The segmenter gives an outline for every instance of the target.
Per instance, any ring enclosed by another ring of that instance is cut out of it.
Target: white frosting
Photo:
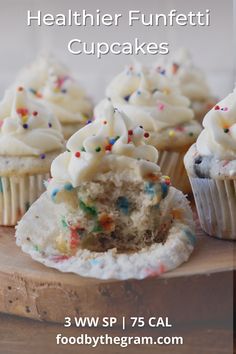
[[[182,48],[173,55],[170,59],[163,63],[167,73],[167,76],[171,78],[176,80],[176,84],[180,87],[181,93],[191,100],[203,100],[208,99],[211,95],[209,87],[206,81],[204,73],[198,68],[194,65],[190,54],[187,50]]]
[[[39,155],[43,153],[54,151],[62,148],[64,143],[59,122],[40,104],[28,96],[30,95],[22,88],[7,90],[4,97],[0,104],[0,121],[1,125],[0,130],[0,155],[13,156],[24,156]]]
[[[205,129],[202,131],[197,140],[196,144],[198,152],[202,155],[213,155],[220,159],[236,159],[236,88],[234,91],[221,101],[207,113],[203,121],[203,125]]]
[[[69,71],[63,66],[51,58],[39,58],[36,62],[22,72],[17,80],[17,84],[23,84],[35,97],[40,99],[55,115],[63,124],[70,123],[86,122],[86,120],[92,115],[92,105],[85,93],[79,85],[70,75]]]
[[[52,164],[51,171],[53,179],[49,185],[50,189],[55,187],[59,183],[70,182],[74,188],[82,181],[90,180],[98,173],[104,173],[110,171],[122,171],[126,169],[135,169],[137,174],[144,176],[150,173],[155,173],[159,172],[159,166],[155,165],[158,159],[158,152],[154,147],[145,144],[144,131],[141,127],[136,127],[133,131],[131,136],[125,122],[128,118],[122,113],[114,110],[113,106],[110,104],[105,113],[105,117],[104,121],[100,120],[95,121],[87,125],[72,136],[67,143],[67,147],[68,151],[62,154],[55,159]]]
[[[167,77],[156,71],[148,69],[136,64],[118,75],[111,83],[106,90],[106,94],[111,100],[114,106],[123,111],[133,121],[133,125],[142,125],[146,131],[160,131],[167,128],[172,127],[192,121],[193,117],[193,112],[189,107],[190,103],[188,99],[180,94],[176,87],[171,84]],[[102,118],[106,105],[106,100],[103,100],[95,109],[95,118]]]

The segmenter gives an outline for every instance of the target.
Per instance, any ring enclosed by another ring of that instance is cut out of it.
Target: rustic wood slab
[[[65,316],[115,316],[120,318],[123,314],[127,317],[132,316],[151,316],[158,314],[170,316],[172,321],[184,323],[201,320],[229,319],[232,313],[234,253],[234,242],[218,240],[207,236],[199,229],[197,233],[198,239],[196,248],[189,261],[177,269],[158,278],[150,278],[143,280],[118,281],[114,280],[104,281],[89,278],[85,278],[72,274],[63,274],[56,270],[48,268],[34,261],[20,250],[15,244],[13,228],[5,227],[0,227],[0,312],[8,313],[36,319],[62,323]]]

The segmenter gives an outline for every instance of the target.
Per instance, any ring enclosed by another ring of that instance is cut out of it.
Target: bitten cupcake
[[[236,135],[236,90],[230,94],[207,113],[203,121],[204,129],[198,138],[196,143],[188,151],[184,159],[186,168],[191,182],[201,226],[206,233],[217,238],[236,240]]]
[[[166,70],[167,76],[176,81],[176,84],[180,87],[181,92],[184,96],[188,97],[191,102],[191,107],[193,110],[195,119],[201,123],[203,118],[208,111],[215,105],[217,101],[216,97],[213,96],[211,91],[206,80],[206,76],[199,68],[195,66],[192,60],[190,53],[185,49],[181,49],[174,54],[170,59],[165,62],[162,70]],[[159,66],[157,64],[157,69]]]
[[[0,224],[9,226],[15,224],[44,190],[43,182],[49,178],[50,166],[53,159],[64,150],[64,141],[59,122],[41,105],[30,98],[28,93],[22,86],[17,89],[13,89],[6,91],[4,98],[0,103]]]
[[[68,69],[51,58],[44,58],[40,57],[37,61],[23,71],[17,80],[17,84],[24,85],[35,98],[40,100],[59,120],[62,126],[62,131],[65,139],[67,139],[80,128],[86,124],[87,120],[91,118],[92,114],[92,104],[88,97],[75,79],[73,79]]]
[[[137,126],[130,136],[125,122],[127,118],[111,106],[105,120],[90,123],[72,136],[67,143],[67,151],[57,157],[51,165],[52,178],[47,187],[47,191],[30,209],[18,225],[16,234],[17,244],[38,261],[65,272],[73,272],[83,276],[89,276],[106,279],[111,278],[123,279],[134,278],[139,279],[160,274],[176,267],[188,259],[193,249],[195,240],[192,213],[187,200],[181,192],[170,186],[169,178],[162,175],[157,164],[158,152],[154,147],[144,143],[144,129]]]
[[[158,163],[165,174],[169,175],[174,186],[187,193],[191,190],[183,162],[183,158],[187,150],[195,141],[201,130],[200,124],[193,119],[194,113],[189,107],[190,102],[187,98],[181,95],[176,87],[171,84],[170,80],[166,77],[164,72],[150,69],[137,64],[130,67],[116,77],[114,79],[107,88],[106,93],[107,98],[99,103],[95,110],[95,119],[103,119],[108,101],[112,102],[114,106],[123,111],[130,119],[129,128],[131,132],[134,126],[140,125],[145,131],[145,139],[146,143],[154,146],[159,150],[159,156]]]

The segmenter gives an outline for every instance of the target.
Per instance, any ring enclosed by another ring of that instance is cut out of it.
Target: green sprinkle
[[[2,180],[0,177],[0,193],[3,193],[3,189]]]
[[[27,201],[25,204],[25,210],[27,211],[29,209],[30,205],[29,201],[28,203]]]
[[[194,134],[195,133],[191,132],[190,131],[189,136],[193,136]]]
[[[101,147],[97,147],[95,150],[96,152],[100,152],[101,151]]]
[[[86,151],[84,147],[82,145],[81,151],[84,152]]]
[[[68,149],[65,150],[68,152],[70,152],[70,150]]]
[[[97,216],[97,212],[96,207],[92,206],[90,206],[86,205],[80,198],[80,204],[79,204],[81,209],[87,214],[91,215],[91,216],[95,217]]]
[[[98,232],[101,232],[103,230],[102,226],[98,223],[97,223],[92,230],[92,232],[96,232],[94,233]]]
[[[117,141],[120,137],[121,136],[116,136],[115,140],[116,139]]]
[[[64,228],[67,228],[68,226],[66,222],[64,216],[61,220],[61,223]]]
[[[37,245],[34,246],[35,251],[40,252],[39,246]]]

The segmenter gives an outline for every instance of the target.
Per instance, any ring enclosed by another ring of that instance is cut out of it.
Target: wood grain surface
[[[111,315],[120,318],[124,313],[128,316],[148,315],[155,313],[162,313],[162,315],[168,315],[175,321],[181,323],[187,323],[193,320],[216,320],[223,315],[227,318],[232,312],[233,275],[234,261],[234,243],[215,239],[205,235],[198,228],[197,236],[198,240],[196,248],[189,261],[174,271],[165,274],[159,278],[150,278],[143,280],[114,281],[116,280],[102,281],[97,279],[85,278],[72,274],[63,274],[54,269],[50,269],[34,261],[20,250],[15,244],[14,235],[14,228],[0,227],[0,312],[18,315],[36,319],[57,322],[63,322],[65,316],[102,316]]]

